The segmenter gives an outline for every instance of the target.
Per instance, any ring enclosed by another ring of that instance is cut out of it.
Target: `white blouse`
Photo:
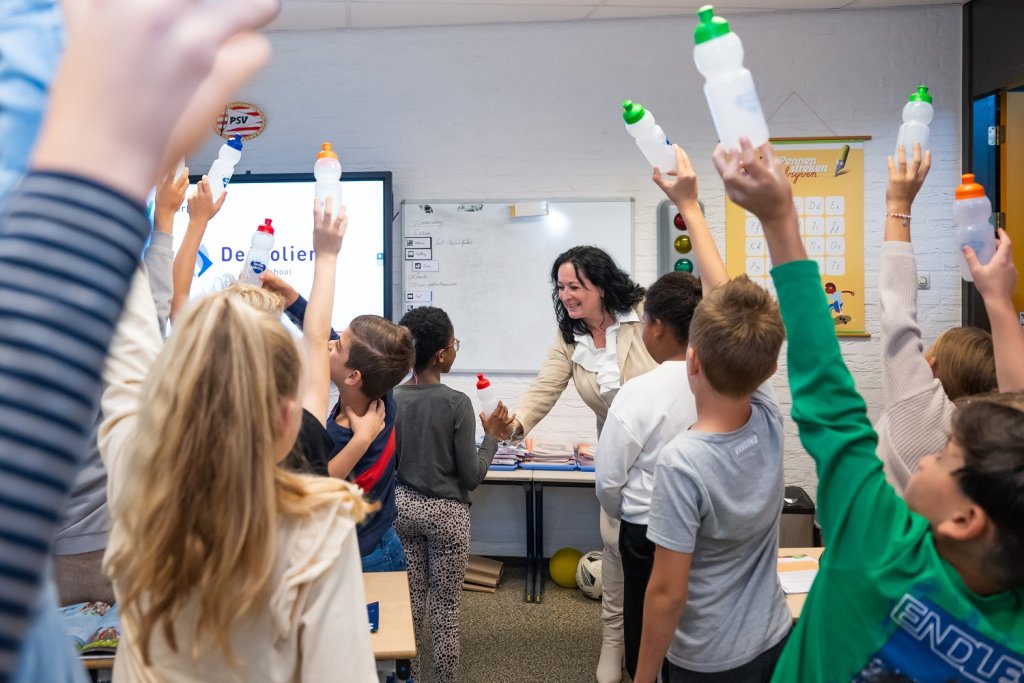
[[[605,347],[599,350],[596,346],[593,336],[589,334],[574,334],[576,344],[572,360],[588,371],[596,374],[602,396],[608,403],[621,386],[621,372],[617,350],[617,331],[622,323],[641,321],[636,312],[632,309],[625,313],[617,314],[615,322],[605,330]]]

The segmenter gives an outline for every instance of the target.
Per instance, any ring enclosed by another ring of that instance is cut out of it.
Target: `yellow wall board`
[[[817,140],[772,140],[776,156],[785,166],[793,187],[793,196],[800,224],[800,231],[810,259],[818,263],[822,283],[838,335],[865,336],[864,275],[864,138],[836,138]],[[761,224],[756,217],[727,199],[726,216],[726,262],[730,278],[743,273],[775,293],[770,274],[771,263]]]

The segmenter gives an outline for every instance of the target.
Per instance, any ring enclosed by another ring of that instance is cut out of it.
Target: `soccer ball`
[[[584,594],[593,599],[600,599],[602,592],[602,551],[592,551],[587,553],[579,560],[576,573],[577,585]]]

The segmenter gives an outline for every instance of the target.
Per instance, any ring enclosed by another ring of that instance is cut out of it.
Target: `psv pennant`
[[[214,128],[217,134],[224,138],[229,139],[236,135],[241,135],[244,141],[251,139],[262,133],[266,124],[266,117],[260,108],[250,103],[242,102],[234,102],[225,106],[222,113],[214,123]]]

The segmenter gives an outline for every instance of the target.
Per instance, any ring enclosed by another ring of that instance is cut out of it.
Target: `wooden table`
[[[386,674],[408,664],[407,660],[416,656],[415,633],[413,623],[408,580],[406,572],[383,572],[363,574],[366,603],[379,602],[379,630],[371,635],[371,643],[381,680],[385,680]],[[95,657],[82,659],[87,670],[98,671],[113,669],[114,657]]]
[[[804,555],[819,560],[824,548],[819,547],[817,548],[781,548],[779,551],[779,557],[791,557]],[[806,600],[807,594],[793,594],[786,596],[786,601],[795,622],[799,619],[803,607]]]
[[[364,574],[364,584],[367,603],[379,602],[379,630],[370,636],[375,660],[407,660],[416,656],[415,634],[411,610],[410,596],[407,572],[402,571]]]

